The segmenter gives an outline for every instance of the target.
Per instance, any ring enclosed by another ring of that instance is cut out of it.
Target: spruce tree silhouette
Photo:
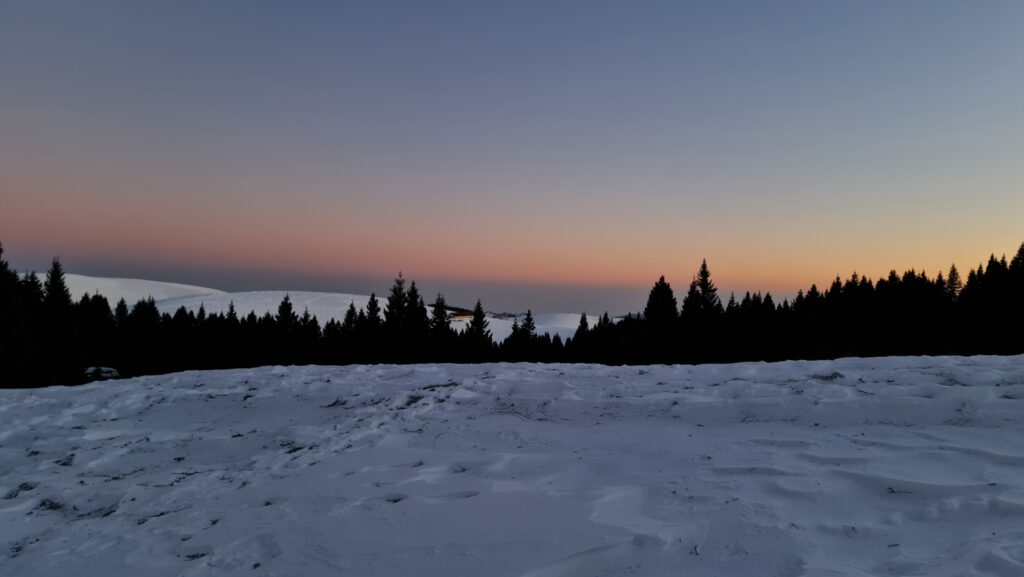
[[[652,361],[662,363],[670,362],[679,356],[678,332],[676,326],[679,316],[678,305],[670,285],[662,275],[651,289],[644,311],[644,335],[641,350],[647,351],[645,356]]]
[[[375,331],[382,326],[381,309],[375,293],[371,293],[365,312],[365,322],[368,329]]]
[[[580,320],[576,330],[572,338],[567,341],[566,345],[566,349],[570,355],[570,360],[578,362],[583,362],[592,358],[595,353],[595,345],[591,343],[589,322],[586,312],[580,314]]]
[[[78,329],[74,321],[71,296],[66,284],[63,269],[59,260],[55,257],[46,277],[43,302],[44,325],[43,329],[44,341],[42,345],[46,352],[48,379],[49,384],[76,384],[84,379],[84,367],[78,342],[79,338]]]
[[[435,338],[442,336],[451,334],[451,327],[450,318],[446,301],[442,293],[438,293],[431,308],[431,317],[429,325],[431,335]]]
[[[521,330],[525,338],[533,340],[532,339],[537,336],[536,331],[536,325],[532,315],[532,310],[528,309],[521,326]]]
[[[384,324],[392,338],[399,336],[404,331],[405,317],[407,310],[407,296],[405,286],[406,282],[400,271],[396,278],[395,278],[389,294],[387,298],[387,306],[384,312]]]
[[[665,327],[672,325],[678,319],[678,306],[670,284],[666,282],[665,277],[661,276],[651,290],[644,311],[644,319],[654,326]]]
[[[21,278],[9,265],[3,257],[3,247],[0,243],[0,365],[6,374],[0,387],[19,387],[38,384],[39,374],[42,363],[40,356],[39,313],[42,304],[43,292],[42,287],[34,273]]]
[[[438,293],[431,307],[431,316],[429,322],[429,340],[428,351],[432,358],[439,362],[445,362],[457,360],[457,351],[456,334],[451,325],[450,315],[446,301],[442,294]]]
[[[385,336],[383,332],[383,322],[380,305],[375,293],[371,293],[365,311],[360,311],[357,321],[358,345],[357,353],[362,362],[379,362],[385,358]]]
[[[409,362],[421,362],[427,358],[427,354],[429,334],[429,322],[427,310],[423,299],[418,290],[415,281],[411,281],[405,299],[404,326],[406,352],[404,358]]]
[[[488,322],[481,302],[479,299],[475,304],[470,322],[462,334],[465,354],[470,362],[481,362],[491,360],[493,344]]]

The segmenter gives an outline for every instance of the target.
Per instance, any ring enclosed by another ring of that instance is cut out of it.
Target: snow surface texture
[[[73,299],[78,300],[84,294],[100,294],[107,298],[112,308],[122,297],[129,306],[151,296],[156,300],[202,295],[222,294],[222,291],[209,288],[173,283],[135,279],[94,277],[75,274],[65,274],[65,281]]]
[[[898,358],[685,367],[617,367],[557,365],[282,367],[171,374],[69,388],[0,392],[0,574],[24,576],[91,575],[244,576],[771,576],[966,575],[1008,577],[1024,574],[1024,357]]]

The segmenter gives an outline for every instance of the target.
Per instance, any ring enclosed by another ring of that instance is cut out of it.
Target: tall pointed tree
[[[44,305],[51,311],[65,310],[69,309],[72,303],[70,292],[67,286],[62,266],[59,260],[55,258],[47,275],[44,287]]]
[[[579,340],[581,337],[585,339],[587,334],[590,330],[589,323],[586,312],[581,313],[581,314],[579,323],[573,338],[573,342],[580,342]]]
[[[528,309],[520,328],[524,336],[529,339],[536,337],[536,325],[532,315],[532,311]]]
[[[951,265],[945,283],[945,292],[950,299],[955,301],[958,297],[963,287],[963,283],[955,263]]]
[[[382,325],[381,310],[379,302],[374,293],[371,293],[366,309],[365,314],[366,323],[368,327],[374,330]]]
[[[678,305],[673,293],[671,286],[662,275],[652,288],[649,295],[644,311],[644,317],[646,321],[655,325],[664,326],[670,325],[676,321],[678,317]]]
[[[462,335],[462,340],[465,344],[465,350],[468,360],[479,362],[489,360],[492,353],[493,343],[488,321],[480,300],[479,299],[474,307],[471,319]]]
[[[405,315],[407,311],[407,296],[405,287],[406,282],[401,272],[399,272],[398,276],[395,278],[387,298],[387,306],[384,312],[384,323],[390,331],[397,334],[404,329],[405,319]]]
[[[443,335],[448,335],[452,332],[450,317],[447,304],[443,294],[438,293],[431,308],[430,330],[432,337],[436,338]]]

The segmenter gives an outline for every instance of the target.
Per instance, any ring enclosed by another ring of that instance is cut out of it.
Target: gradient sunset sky
[[[1012,254],[1024,239],[1024,1],[787,2],[500,2],[0,1],[0,238],[14,267],[43,270],[56,255],[70,272],[186,282],[230,290],[262,289],[384,292],[397,271],[465,306],[480,298],[492,310],[624,312],[641,309],[651,284],[663,273],[681,294],[704,257],[722,291],[769,290],[780,297],[855,271],[876,279],[891,270],[970,268],[993,252]]]

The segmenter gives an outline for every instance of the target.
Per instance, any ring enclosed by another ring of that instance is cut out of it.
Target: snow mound
[[[1024,357],[846,359],[833,362],[637,367],[507,364],[263,368],[170,374],[67,388],[0,391],[0,566],[7,575],[201,576],[211,575],[583,577],[596,575],[667,576],[757,575],[788,576],[956,575],[1021,576],[1024,566]]]

